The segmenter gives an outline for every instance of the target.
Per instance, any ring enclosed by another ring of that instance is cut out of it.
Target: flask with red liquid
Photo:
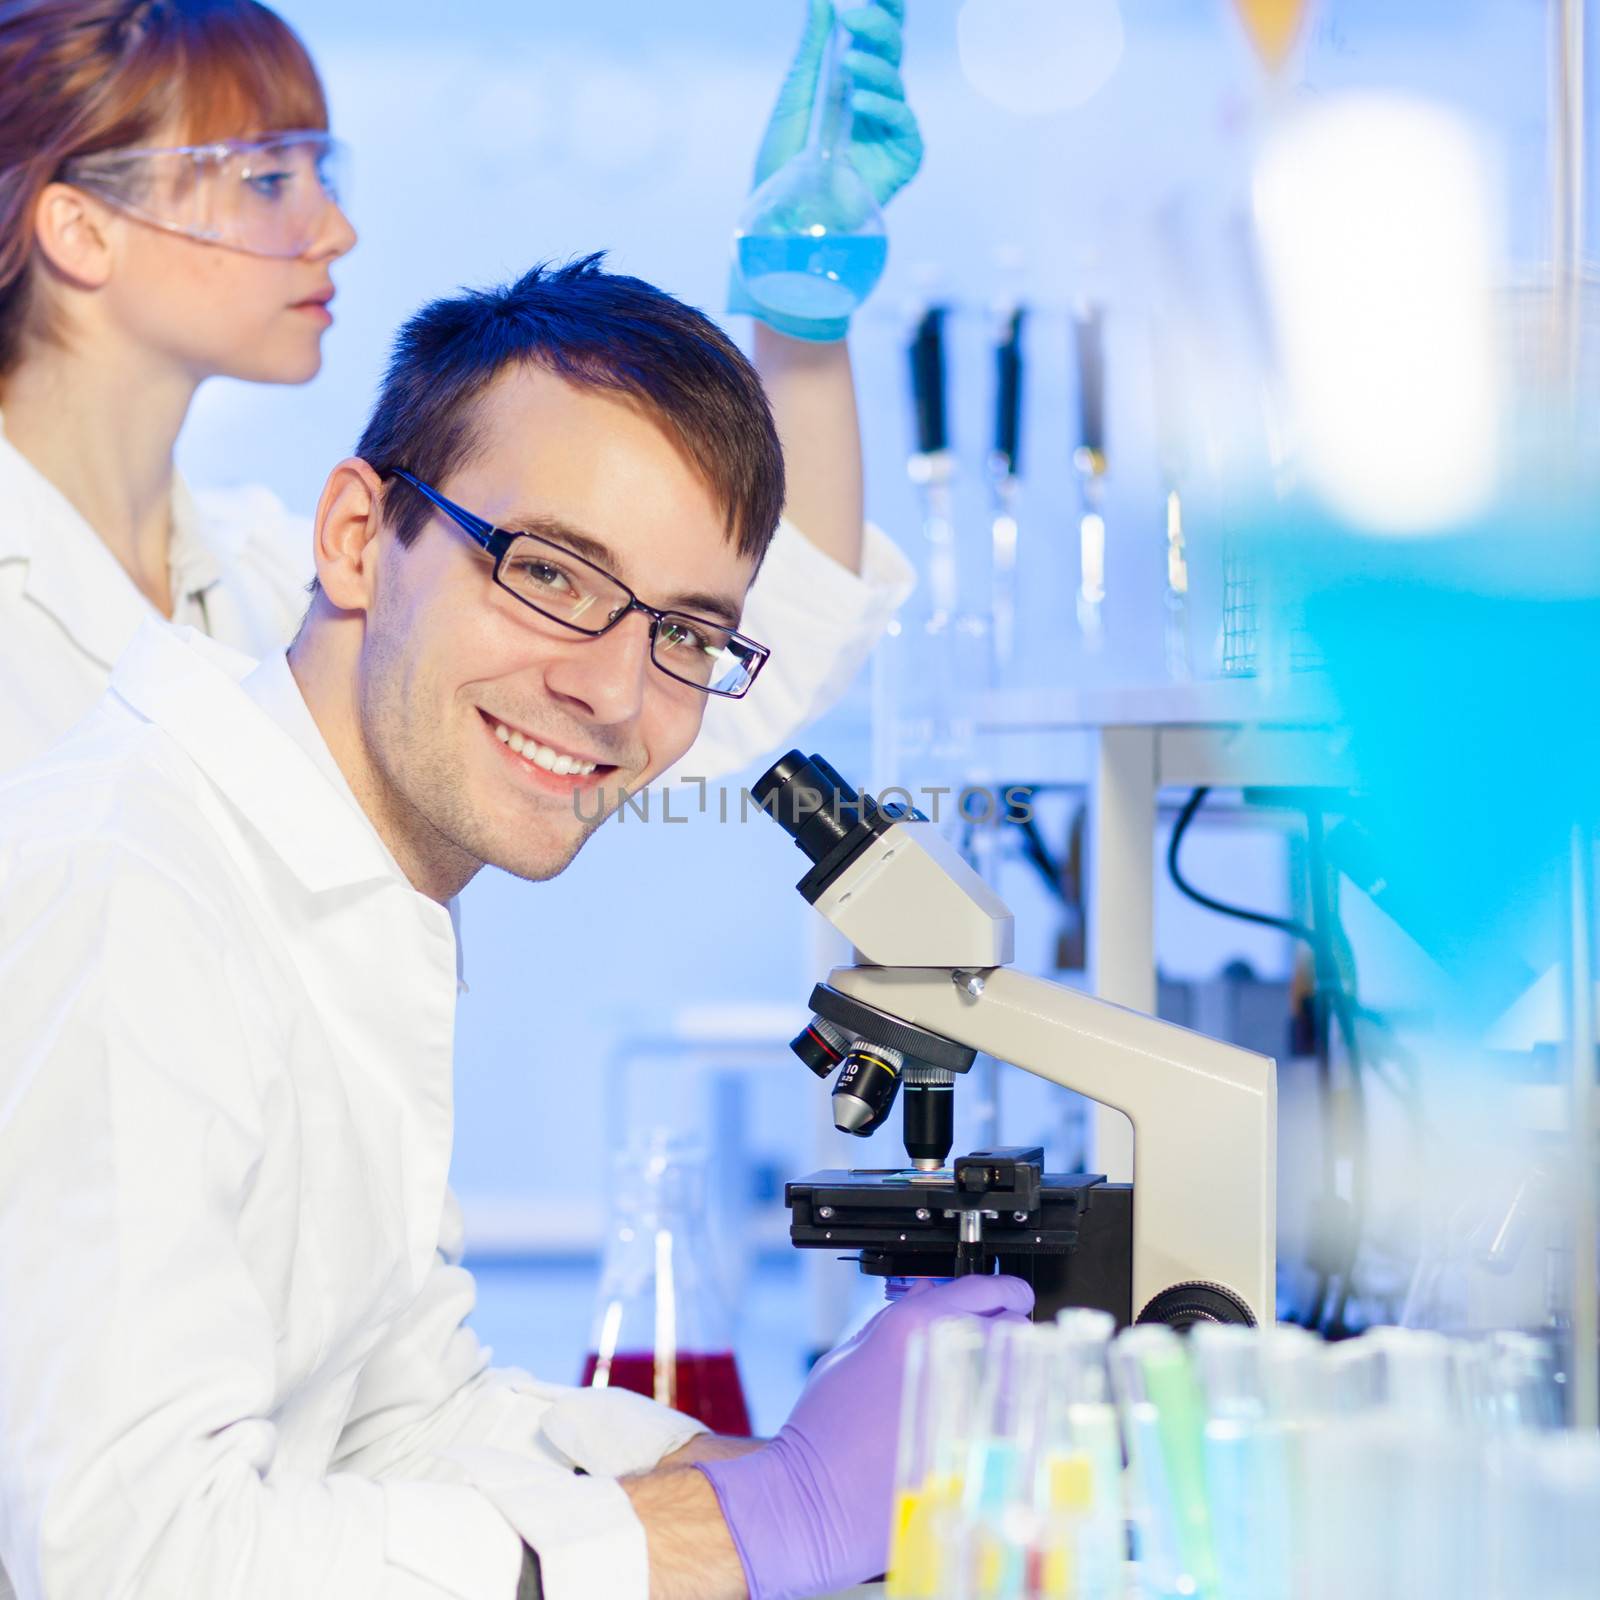
[[[732,1344],[732,1319],[718,1289],[706,1222],[705,1199],[706,1162],[702,1148],[677,1139],[659,1139],[618,1156],[613,1187],[613,1214],[597,1299],[593,1336],[580,1382],[595,1387],[613,1386],[641,1393],[696,1418],[721,1435],[750,1435],[750,1420]]]

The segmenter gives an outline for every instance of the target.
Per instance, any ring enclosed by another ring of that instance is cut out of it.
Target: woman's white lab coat
[[[90,709],[104,692],[111,667],[145,619],[158,613],[67,499],[0,434],[0,773],[37,755]],[[781,524],[747,599],[741,630],[772,648],[773,656],[745,701],[709,703],[700,737],[676,771],[694,777],[720,777],[783,745],[796,730],[825,711],[843,693],[911,584],[910,566],[888,537],[868,527],[861,574],[848,572],[786,523]],[[191,493],[180,480],[174,490],[172,566],[175,623],[189,625],[258,660],[286,646],[306,608],[312,567],[310,523],[292,515],[263,487]]]

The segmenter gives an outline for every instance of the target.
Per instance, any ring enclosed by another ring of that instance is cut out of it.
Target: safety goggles
[[[401,479],[476,541],[494,559],[494,581],[523,605],[570,630],[592,638],[606,634],[636,610],[649,618],[651,663],[663,674],[703,694],[736,699],[747,693],[770,654],[770,649],[720,623],[686,612],[656,609],[639,600],[625,584],[563,545],[538,535],[502,530],[450,500],[403,468],[390,468],[383,475]]]
[[[147,224],[203,242],[264,257],[296,258],[307,253],[324,225],[327,206],[339,204],[347,148],[324,131],[288,131],[249,141],[227,140],[204,145],[113,150],[76,158],[62,168],[62,181],[81,187]]]

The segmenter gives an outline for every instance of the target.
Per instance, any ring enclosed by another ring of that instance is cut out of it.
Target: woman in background
[[[173,449],[198,386],[211,376],[301,384],[318,373],[333,287],[330,269],[357,238],[335,200],[326,100],[308,52],[281,19],[250,0],[131,4],[91,0],[0,0],[0,766],[1,771],[28,759],[81,716],[105,689],[110,667],[147,615],[193,625],[252,655],[283,645],[304,607],[305,530],[264,488],[191,495],[174,470]]]
[[[81,716],[105,689],[111,666],[146,617],[193,625],[253,656],[283,648],[299,622],[311,569],[309,529],[264,488],[191,494],[174,469],[174,447],[196,390],[210,376],[300,384],[317,374],[334,291],[331,268],[357,237],[338,204],[326,100],[310,55],[286,23],[254,0],[0,0],[0,773],[32,757]],[[879,532],[863,529],[859,438],[844,330],[759,329],[756,351],[790,467],[789,516],[807,532],[781,527],[747,603],[742,629],[772,647],[772,660],[747,701],[714,706],[684,770],[708,777],[737,768],[819,713],[844,689],[910,583],[905,562]],[[858,140],[894,151],[894,189],[914,173],[921,146],[898,80],[900,0],[882,0],[857,12]],[[808,27],[762,153],[807,119],[832,8],[809,0]]]

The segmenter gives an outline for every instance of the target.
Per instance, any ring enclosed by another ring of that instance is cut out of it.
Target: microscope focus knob
[[[1200,1322],[1228,1323],[1255,1326],[1256,1320],[1247,1304],[1229,1289],[1212,1283],[1191,1282],[1170,1286],[1154,1296],[1136,1318],[1138,1324],[1160,1323],[1182,1330]]]

